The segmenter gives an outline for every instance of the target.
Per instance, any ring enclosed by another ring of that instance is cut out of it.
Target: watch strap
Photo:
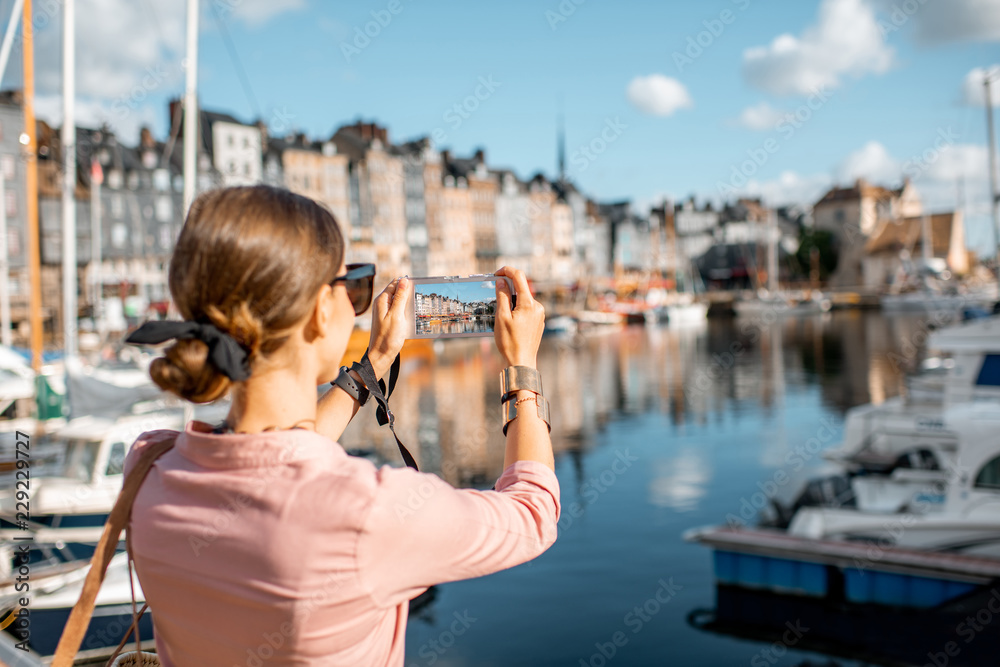
[[[370,393],[366,387],[358,385],[349,373],[350,369],[346,366],[342,366],[338,375],[332,384],[342,389],[362,406],[366,403],[370,395]]]

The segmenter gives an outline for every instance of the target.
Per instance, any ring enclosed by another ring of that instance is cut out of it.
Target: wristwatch
[[[342,389],[362,406],[366,403],[370,395],[369,390],[363,385],[359,385],[350,374],[348,366],[342,366],[338,375],[332,384]]]

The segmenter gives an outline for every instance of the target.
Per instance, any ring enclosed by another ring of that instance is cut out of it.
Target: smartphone
[[[499,279],[505,281],[511,293],[511,307],[515,307],[516,297],[513,283],[508,277],[489,274],[475,274],[467,277],[454,276],[409,278],[414,287],[413,297],[407,307],[407,320],[411,325],[409,338],[428,339],[492,336],[494,331],[496,300],[496,284]]]

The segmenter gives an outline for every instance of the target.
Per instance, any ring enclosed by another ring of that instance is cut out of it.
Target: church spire
[[[560,184],[565,183],[565,140],[564,119],[562,109],[562,101],[560,97],[559,105],[559,109],[557,117],[557,140],[558,162],[558,175]]]

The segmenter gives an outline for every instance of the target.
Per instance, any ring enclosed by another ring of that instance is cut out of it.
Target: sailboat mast
[[[30,290],[29,315],[32,357],[32,367],[37,372],[41,370],[42,361],[43,339],[41,307],[40,250],[38,215],[37,144],[34,108],[34,64],[32,10],[32,0],[25,0],[23,8],[22,28],[23,32],[23,57],[24,115],[26,141],[24,141],[26,181],[26,214],[27,244]]]
[[[1000,195],[998,195],[997,176],[997,159],[991,91],[991,83],[994,73],[987,71],[984,76],[985,102],[987,117],[989,168],[989,174],[991,201],[991,206],[993,221],[994,239],[996,243],[996,270],[1000,276]]]
[[[63,235],[62,242],[62,268],[64,353],[67,361],[77,357],[77,280],[76,241],[76,210],[75,193],[77,177],[76,160],[75,91],[75,0],[64,0],[63,31],[63,122],[61,136],[63,151],[63,184],[62,193]]]
[[[199,0],[187,0],[186,69],[186,79],[184,109],[184,146],[183,157],[184,179],[183,202],[185,217],[195,196],[197,181],[197,147],[198,129],[197,85],[198,51],[198,20]]]
[[[768,290],[773,293],[779,290],[778,261],[778,252],[777,243],[778,237],[776,221],[776,215],[773,209],[767,208],[768,222],[767,228],[768,244],[767,268],[768,282]]]

